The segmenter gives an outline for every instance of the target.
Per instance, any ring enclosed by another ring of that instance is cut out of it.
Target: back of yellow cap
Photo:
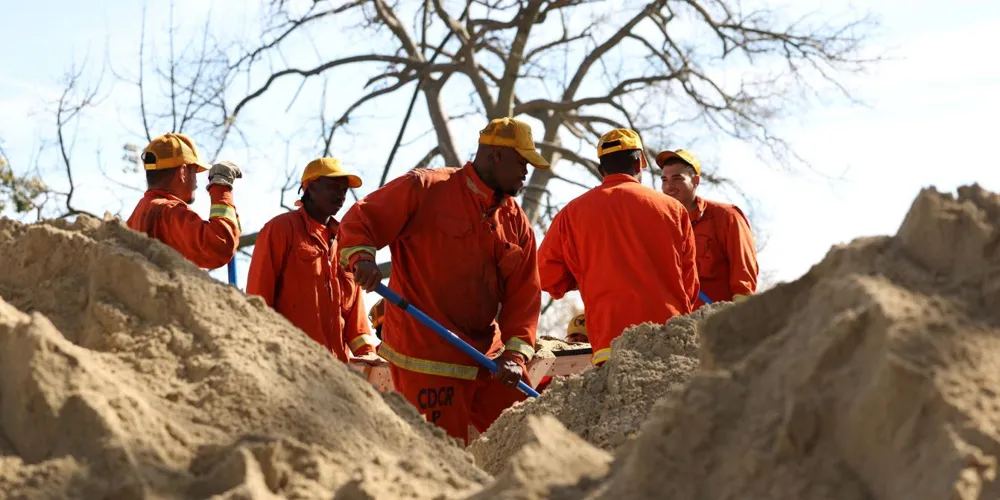
[[[196,165],[199,172],[207,171],[208,167],[201,162],[195,145],[192,139],[184,134],[178,133],[167,133],[152,140],[143,151],[142,158],[145,170],[162,170],[180,167],[184,165]]]

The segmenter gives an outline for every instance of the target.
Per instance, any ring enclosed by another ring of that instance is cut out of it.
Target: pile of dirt
[[[701,330],[703,349],[701,368],[678,398],[667,398],[630,447],[615,458],[605,479],[582,478],[574,498],[773,499],[883,499],[1000,498],[997,466],[1000,461],[1000,369],[1000,197],[975,186],[959,188],[957,198],[928,189],[921,192],[895,236],[864,238],[834,249],[801,279],[775,288],[710,317]],[[540,475],[526,478],[538,492],[567,482],[565,475],[556,481]],[[599,457],[574,465],[590,472],[603,464]],[[516,470],[527,459],[519,454],[504,473]]]
[[[81,217],[74,224],[46,223],[28,226],[0,218],[0,497],[63,498],[202,498],[217,495],[221,498],[457,498],[478,491],[491,478],[473,465],[472,459],[395,394],[381,394],[263,303],[215,280],[163,245],[126,229],[121,224]]]
[[[727,302],[704,307],[690,315],[673,318],[664,325],[646,323],[628,329],[612,343],[613,357],[598,369],[590,369],[578,375],[556,378],[539,397],[506,410],[489,430],[471,443],[469,448],[480,467],[492,474],[498,474],[505,466],[509,458],[524,446],[528,435],[529,415],[550,415],[588,442],[604,450],[613,451],[623,445],[647,419],[656,402],[670,393],[683,387],[697,367],[699,350],[698,325],[707,317],[727,307]],[[553,348],[545,343],[546,350]]]

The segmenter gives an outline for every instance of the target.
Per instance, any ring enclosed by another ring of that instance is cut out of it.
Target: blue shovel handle
[[[702,302],[706,304],[712,304],[713,302],[714,301],[710,300],[708,296],[703,292],[699,291],[699,297]]]
[[[380,283],[376,287],[375,292],[397,307],[408,313],[447,341],[473,358],[482,366],[494,373],[498,372],[495,362],[462,340],[456,335],[431,318],[384,285]],[[517,387],[528,396],[538,398],[539,394],[522,380],[520,380]]]

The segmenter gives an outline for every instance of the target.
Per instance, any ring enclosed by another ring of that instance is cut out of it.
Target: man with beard
[[[704,199],[695,194],[701,179],[701,166],[699,160],[687,150],[679,149],[675,151],[663,151],[657,155],[656,161],[662,170],[662,191],[682,203],[689,212],[696,240],[698,274],[702,292],[713,301],[739,301],[755,293],[758,275],[758,266],[753,235],[747,219],[738,206]],[[699,298],[694,307],[700,308],[705,303]]]
[[[498,364],[498,373],[492,376],[467,355],[398,308],[386,306],[379,355],[389,362],[394,386],[426,419],[467,443],[469,423],[482,432],[510,405],[526,397],[515,388],[519,380],[527,378],[526,365],[534,355],[535,336],[541,303],[534,230],[514,198],[524,185],[530,163],[536,168],[549,168],[549,164],[537,153],[529,125],[510,118],[493,119],[480,133],[476,158],[460,168],[415,169],[363,198],[347,212],[340,227],[341,263],[354,271],[354,280],[370,292],[384,278],[375,262],[375,250],[389,245],[392,265],[390,288]]]
[[[226,161],[213,165],[210,169],[201,162],[194,142],[185,134],[169,133],[152,140],[141,155],[146,173],[148,189],[127,221],[127,227],[163,242],[203,269],[214,269],[226,265],[237,251],[241,229],[233,201],[232,190],[234,179],[243,177],[240,170],[234,163]],[[209,184],[207,189],[211,198],[210,218],[206,222],[188,206],[194,202],[197,185],[196,174],[209,171]]]
[[[262,227],[257,239],[247,278],[247,294],[257,295],[315,341],[327,348],[336,358],[345,363],[351,361],[376,364],[380,361],[374,353],[375,342],[365,317],[363,294],[339,264],[336,236],[339,223],[333,218],[345,202],[348,189],[362,186],[361,179],[343,169],[339,160],[332,158],[318,158],[307,165],[301,179],[302,199],[295,204],[300,208],[273,218]]]

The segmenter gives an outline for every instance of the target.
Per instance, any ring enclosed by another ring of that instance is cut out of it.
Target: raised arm
[[[205,221],[185,204],[179,204],[166,209],[162,217],[165,236],[170,245],[198,266],[205,269],[215,269],[226,265],[233,257],[237,251],[241,230],[230,187],[212,184],[209,189],[212,203],[209,220]]]

